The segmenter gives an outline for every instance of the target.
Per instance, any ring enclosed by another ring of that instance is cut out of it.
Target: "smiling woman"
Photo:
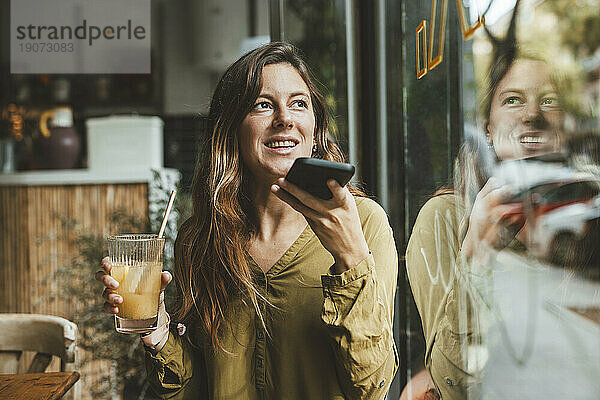
[[[327,184],[334,197],[328,201],[312,196],[283,178],[299,156],[344,162],[344,156],[328,134],[329,112],[296,47],[285,43],[272,43],[247,53],[225,71],[213,95],[208,120],[207,137],[199,155],[193,185],[193,215],[180,229],[175,246],[174,277],[178,294],[172,318],[188,326],[185,335],[169,331],[169,317],[162,302],[159,312],[159,329],[141,339],[146,346],[148,376],[157,393],[167,398],[254,399],[265,398],[318,399],[385,398],[398,364],[392,331],[393,301],[397,279],[397,251],[385,211],[376,203],[350,187],[341,187],[333,178]],[[105,311],[115,314],[124,300],[105,289]],[[97,277],[107,288],[115,288],[113,279],[106,274],[111,268],[106,259]],[[163,288],[172,280],[169,272],[162,275]]]
[[[244,163],[253,174],[254,178],[268,184],[273,183],[277,178],[285,175],[297,157],[310,157],[312,152],[316,123],[309,89],[305,82],[292,65],[287,63],[280,63],[264,66],[262,74],[263,86],[254,106],[242,122],[239,132],[240,138],[240,150]]]
[[[493,92],[486,129],[487,138],[493,146],[499,160],[516,159],[559,151],[561,143],[561,137],[564,120],[564,113],[560,106],[557,94],[551,80],[550,68],[546,62],[532,59],[522,58],[515,61]]]

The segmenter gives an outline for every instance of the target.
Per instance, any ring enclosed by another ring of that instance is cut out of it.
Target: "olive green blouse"
[[[461,203],[453,194],[433,197],[421,209],[414,226],[406,252],[406,265],[411,288],[420,314],[426,342],[425,364],[443,400],[508,399],[541,398],[545,399],[598,398],[598,375],[593,373],[599,367],[598,354],[597,328],[567,316],[569,304],[590,304],[594,303],[590,282],[569,277],[569,271],[546,267],[541,263],[529,261],[525,245],[515,237],[502,252],[490,252],[490,257],[469,260],[461,254],[459,228],[464,211]],[[582,292],[577,294],[579,300],[575,301],[572,290],[567,292],[568,286]],[[538,328],[531,330],[522,326],[525,320]],[[509,328],[519,327],[515,335],[510,335]],[[528,350],[525,346],[530,338],[524,335],[532,335]],[[512,309],[521,306],[527,311]]]
[[[333,257],[322,245],[309,226],[266,274],[251,260],[257,284],[270,304],[263,308],[266,331],[252,308],[240,302],[228,311],[227,326],[220,337],[229,354],[208,347],[200,329],[195,328],[190,341],[171,332],[165,346],[156,354],[145,352],[148,378],[155,391],[164,398],[187,399],[384,399],[399,363],[392,333],[393,301],[397,279],[397,254],[392,232],[385,211],[375,202],[366,198],[355,198],[365,238],[371,252],[367,258],[353,268],[338,275],[332,274]]]
[[[478,358],[474,352],[481,348],[481,304],[475,290],[477,277],[460,253],[459,230],[459,223],[464,211],[453,195],[441,195],[430,199],[421,209],[415,223],[406,251],[406,266],[411,289],[421,318],[426,344],[425,365],[444,400],[459,400],[479,398],[482,369],[480,363],[475,362]]]

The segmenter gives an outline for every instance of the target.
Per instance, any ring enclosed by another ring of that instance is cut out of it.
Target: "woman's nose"
[[[524,122],[528,123],[532,123],[544,120],[543,112],[540,106],[537,102],[532,101],[527,103],[525,107],[523,116]]]
[[[284,128],[288,129],[292,127],[293,127],[294,123],[291,114],[288,110],[284,108],[280,108],[278,112],[276,114],[273,123],[274,127],[280,128]]]

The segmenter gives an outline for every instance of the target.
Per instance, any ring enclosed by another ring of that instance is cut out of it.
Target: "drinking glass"
[[[157,329],[157,319],[161,281],[161,277],[165,239],[153,234],[125,234],[125,235],[108,236],[108,244],[109,256],[112,266],[110,275],[120,283],[116,292],[123,298],[123,302],[118,305],[119,311],[115,316],[115,323],[116,331],[122,333],[146,333]]]

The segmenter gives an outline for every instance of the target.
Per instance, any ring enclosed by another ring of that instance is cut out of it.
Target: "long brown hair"
[[[207,135],[199,152],[192,186],[193,214],[180,229],[175,247],[174,277],[179,294],[175,302],[174,318],[187,324],[197,324],[204,329],[213,348],[225,350],[220,344],[219,331],[225,321],[226,312],[234,299],[240,299],[255,309],[258,317],[262,320],[259,302],[263,301],[253,281],[246,249],[254,229],[253,211],[248,190],[249,174],[241,159],[238,141],[238,130],[244,118],[250,111],[262,88],[262,70],[265,65],[287,63],[293,66],[304,80],[310,92],[316,121],[315,135],[316,149],[313,157],[342,162],[346,159],[337,144],[330,139],[328,132],[330,115],[323,97],[315,85],[308,67],[297,48],[288,43],[274,42],[249,52],[229,67],[222,76],[214,92],[208,116]]]

